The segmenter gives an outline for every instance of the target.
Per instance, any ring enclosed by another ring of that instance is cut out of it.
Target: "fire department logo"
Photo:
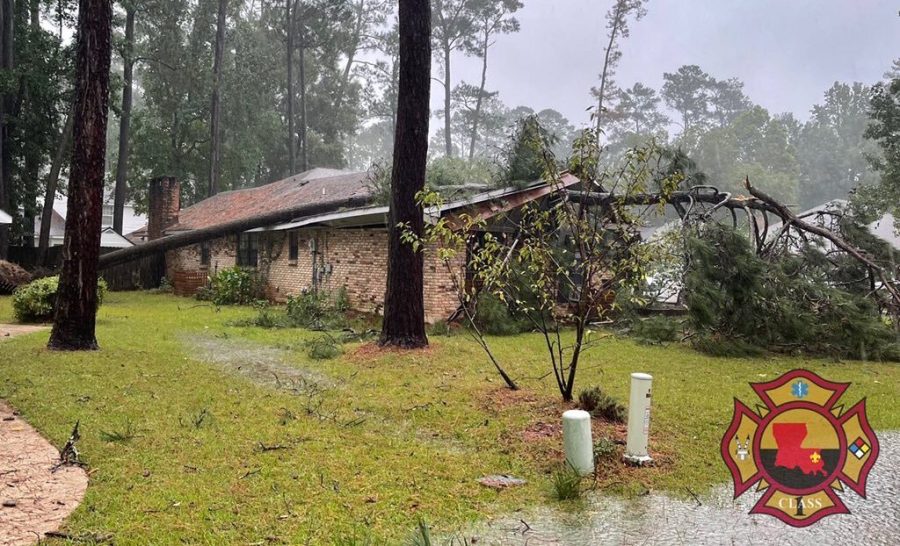
[[[836,493],[844,491],[845,486],[864,498],[867,477],[878,456],[879,443],[867,420],[864,398],[847,410],[838,401],[851,384],[830,382],[807,370],[794,370],[771,382],[750,384],[764,405],[757,404],[755,412],[736,398],[732,421],[721,442],[721,454],[733,477],[736,499],[756,484],[756,491],[766,491],[749,513],[769,514],[794,527],[806,527],[828,515],[850,513]]]

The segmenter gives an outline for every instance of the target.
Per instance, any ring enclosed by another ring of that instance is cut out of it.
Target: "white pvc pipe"
[[[632,373],[627,431],[627,444],[624,458],[628,462],[635,464],[643,464],[653,461],[648,452],[648,442],[649,434],[652,376],[645,373]]]
[[[591,417],[589,413],[581,410],[570,410],[563,413],[563,435],[565,455],[568,462],[576,472],[583,476],[593,473],[594,469],[592,434],[591,427]]]

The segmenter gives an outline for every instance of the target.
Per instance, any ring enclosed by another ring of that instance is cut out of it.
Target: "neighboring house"
[[[130,238],[130,233],[142,228],[147,222],[146,216],[135,213],[132,205],[126,204],[124,208],[123,231],[128,237],[120,235],[113,230],[113,211],[112,196],[110,195],[104,201],[102,215],[101,248],[125,248],[135,245]],[[67,197],[58,194],[54,200],[49,239],[49,247],[63,245],[67,208]],[[35,246],[37,246],[41,227],[41,220],[40,215],[34,220],[34,234]]]
[[[388,254],[388,207],[370,206],[299,218],[294,221],[253,230],[240,234],[186,247],[167,253],[167,275],[177,295],[193,295],[215,271],[234,266],[258,269],[265,280],[270,297],[277,300],[309,290],[335,291],[345,289],[351,305],[355,310],[378,313],[382,309],[386,283]],[[307,203],[312,204],[372,195],[369,173],[351,173],[322,169],[315,169],[289,178],[260,187],[221,193],[183,210],[179,210],[178,182],[171,178],[154,181],[151,187],[149,237],[212,226],[227,221],[251,217]],[[466,212],[487,220],[554,193],[552,186],[539,182],[522,189],[512,188],[487,192],[446,204],[439,210],[427,210],[426,221],[436,221],[439,217]],[[424,285],[426,321],[444,320],[458,309],[459,304],[453,277],[437,256],[434,248],[425,248]],[[461,251],[452,266],[459,278],[465,279],[466,253]],[[575,177],[565,174],[562,182],[567,188],[578,181]]]
[[[9,224],[13,223],[12,222],[12,218],[9,214],[2,210],[0,210],[0,225]]]

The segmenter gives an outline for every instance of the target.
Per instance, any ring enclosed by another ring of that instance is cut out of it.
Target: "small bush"
[[[210,277],[208,289],[199,291],[196,299],[208,300],[217,305],[246,305],[262,298],[263,294],[262,286],[255,272],[237,267],[222,270]]]
[[[160,285],[157,289],[158,292],[163,293],[171,293],[175,290],[171,282],[167,277],[163,276],[160,281]]]
[[[519,334],[530,330],[530,324],[527,319],[514,316],[511,312],[507,304],[502,301],[495,295],[491,293],[483,293],[478,300],[475,316],[475,322],[478,327],[485,334],[502,336]]]
[[[304,345],[307,351],[307,355],[314,360],[326,360],[334,358],[342,354],[342,348],[339,342],[334,338],[326,334],[305,342]]]
[[[593,450],[595,461],[598,461],[610,458],[616,455],[617,449],[616,442],[606,437],[602,437],[595,444]]]
[[[604,392],[601,388],[597,386],[581,391],[578,398],[578,404],[580,408],[589,413],[595,418],[601,418],[611,422],[621,423],[625,421],[626,411],[624,407],[613,397]]]
[[[18,287],[28,283],[33,279],[28,272],[18,265],[4,260],[0,260],[0,294],[10,294]]]
[[[567,461],[563,466],[557,469],[551,476],[551,484],[554,496],[558,500],[562,501],[580,499],[583,493],[582,486],[582,477]]]
[[[21,322],[44,322],[52,320],[57,296],[59,277],[55,276],[39,279],[16,289],[13,295],[12,301],[15,317]],[[108,290],[106,282],[101,277],[97,285],[97,307],[99,308]]]
[[[287,302],[286,311],[291,323],[295,326],[316,330],[337,329],[346,326],[345,312],[349,305],[346,295],[346,291],[341,291],[333,298],[327,293],[323,291],[306,292],[296,296],[289,297]]]
[[[450,336],[452,332],[450,324],[446,321],[442,320],[438,321],[431,325],[429,335],[434,336]]]

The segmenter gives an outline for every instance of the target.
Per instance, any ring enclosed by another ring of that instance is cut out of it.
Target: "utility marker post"
[[[627,444],[624,458],[626,462],[636,465],[643,465],[652,462],[652,458],[648,454],[652,376],[645,373],[632,373],[627,431]]]
[[[594,473],[593,447],[591,425],[591,417],[588,412],[580,410],[569,410],[563,413],[563,437],[566,460],[579,475],[584,476]]]

